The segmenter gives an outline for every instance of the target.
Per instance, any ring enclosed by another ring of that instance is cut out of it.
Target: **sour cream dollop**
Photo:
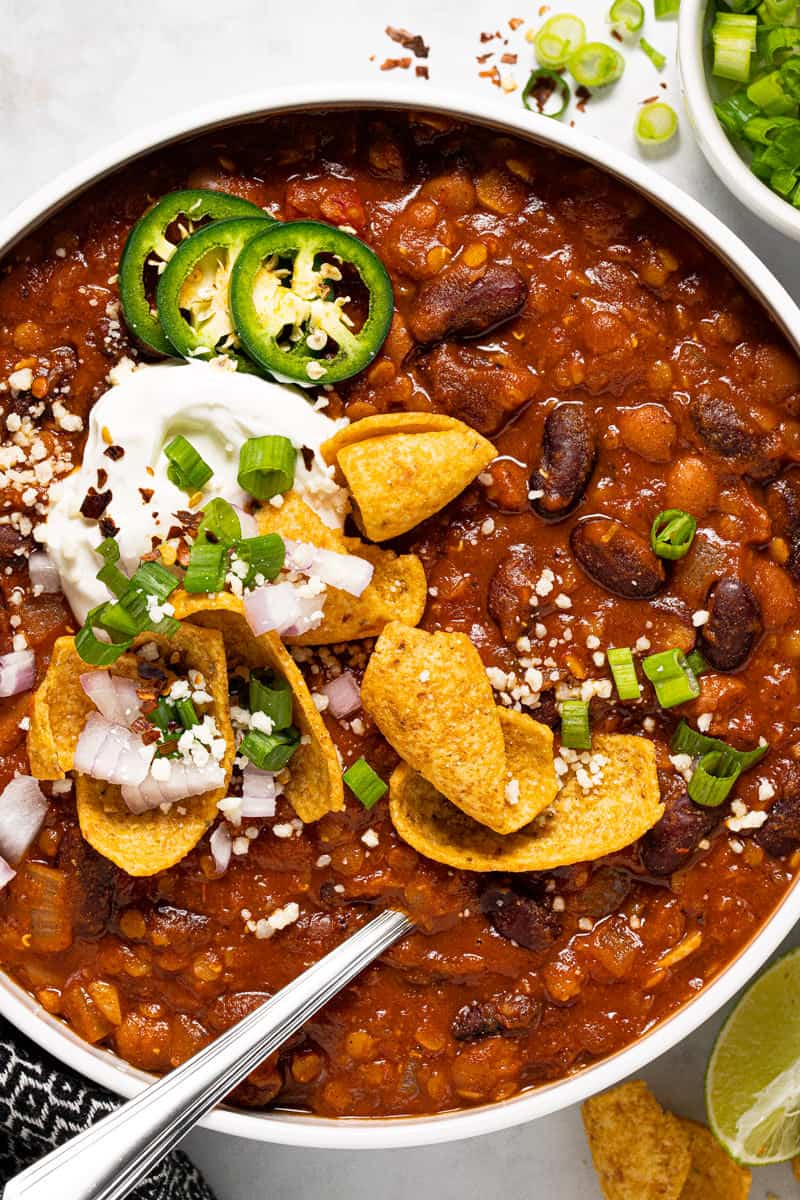
[[[189,497],[168,479],[164,446],[181,433],[214,471],[198,507],[219,496],[242,508],[250,498],[238,487],[237,476],[241,446],[249,438],[269,434],[286,435],[297,449],[307,448],[312,454],[310,468],[298,453],[293,487],[330,528],[342,528],[348,508],[347,493],[334,482],[319,448],[343,423],[332,421],[292,388],[214,365],[199,363],[147,365],[112,375],[113,386],[93,405],[82,465],[51,489],[48,517],[38,534],[59,572],[63,589],[77,619],[83,621],[90,609],[112,597],[95,575],[103,563],[94,551],[103,537],[97,521],[86,520],[79,511],[90,487],[113,493],[104,514],[117,524],[122,566],[130,572],[152,547],[152,536],[165,540],[178,510],[189,511]],[[111,443],[125,452],[118,458],[106,454]]]

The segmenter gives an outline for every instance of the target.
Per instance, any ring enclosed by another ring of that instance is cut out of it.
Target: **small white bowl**
[[[681,0],[678,37],[678,54],[683,94],[688,115],[698,143],[709,164],[729,190],[754,213],[774,229],[796,240],[800,240],[800,211],[775,193],[752,173],[745,159],[729,140],[713,109],[716,83],[711,74],[708,29],[714,0]]]

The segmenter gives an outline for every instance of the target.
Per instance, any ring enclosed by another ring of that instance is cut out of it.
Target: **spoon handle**
[[[386,909],[279,992],[177,1068],[106,1117],[10,1180],[3,1191],[4,1200],[53,1200],[54,1195],[76,1200],[122,1200],[201,1118],[353,978],[413,926],[403,913]]]

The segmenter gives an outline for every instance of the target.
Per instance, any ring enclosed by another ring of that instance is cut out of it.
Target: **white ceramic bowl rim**
[[[704,50],[706,11],[711,0],[682,0],[678,36],[679,65],[685,102],[694,131],[703,153],[720,179],[739,200],[770,225],[793,239],[800,240],[800,210],[776,194],[763,182],[755,176],[730,142],[714,111],[708,83]]]
[[[800,312],[786,291],[746,245],[697,201],[641,163],[608,144],[543,117],[475,98],[404,85],[391,87],[316,84],[241,96],[174,117],[123,139],[51,181],[0,222],[0,255],[90,184],[152,149],[220,126],[294,110],[342,108],[388,108],[431,111],[473,121],[516,136],[525,136],[586,160],[632,186],[708,245],[767,309],[796,348],[800,351]],[[765,925],[727,968],[689,1003],[631,1046],[576,1074],[499,1103],[432,1117],[384,1119],[328,1119],[293,1113],[250,1113],[220,1107],[201,1122],[206,1128],[265,1142],[332,1149],[379,1149],[438,1143],[485,1134],[520,1124],[579,1102],[638,1070],[689,1035],[739,990],[782,942],[800,916],[800,890],[794,885]],[[130,1098],[152,1079],[109,1052],[83,1043],[7,977],[0,975],[0,1012],[41,1047],[71,1067],[113,1091]]]

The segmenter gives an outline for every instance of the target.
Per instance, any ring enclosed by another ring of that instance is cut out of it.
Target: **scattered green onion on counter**
[[[534,50],[537,60],[541,66],[551,68],[564,67],[571,56],[585,43],[586,37],[585,23],[579,18],[571,14],[557,14],[544,22],[537,32],[533,40]]]
[[[566,65],[568,70],[579,85],[589,88],[605,87],[617,81],[623,74],[625,67],[625,60],[619,52],[609,45],[599,42],[591,42],[583,45],[568,58]]]
[[[571,98],[571,90],[567,81],[556,70],[542,67],[532,72],[522,92],[522,102],[526,109],[556,119],[564,114]]]
[[[637,0],[614,0],[608,15],[608,21],[613,31],[623,37],[636,33],[642,28],[645,16],[643,5]]]
[[[647,147],[654,147],[663,145],[670,141],[676,134],[678,126],[677,116],[674,110],[669,104],[659,101],[654,101],[643,106],[638,113],[634,126],[634,133],[640,144]]]
[[[680,0],[654,0],[654,14],[657,20],[669,18],[678,14],[680,5]]]
[[[641,49],[646,55],[657,71],[662,71],[666,64],[666,56],[643,37],[639,38],[639,45]]]

